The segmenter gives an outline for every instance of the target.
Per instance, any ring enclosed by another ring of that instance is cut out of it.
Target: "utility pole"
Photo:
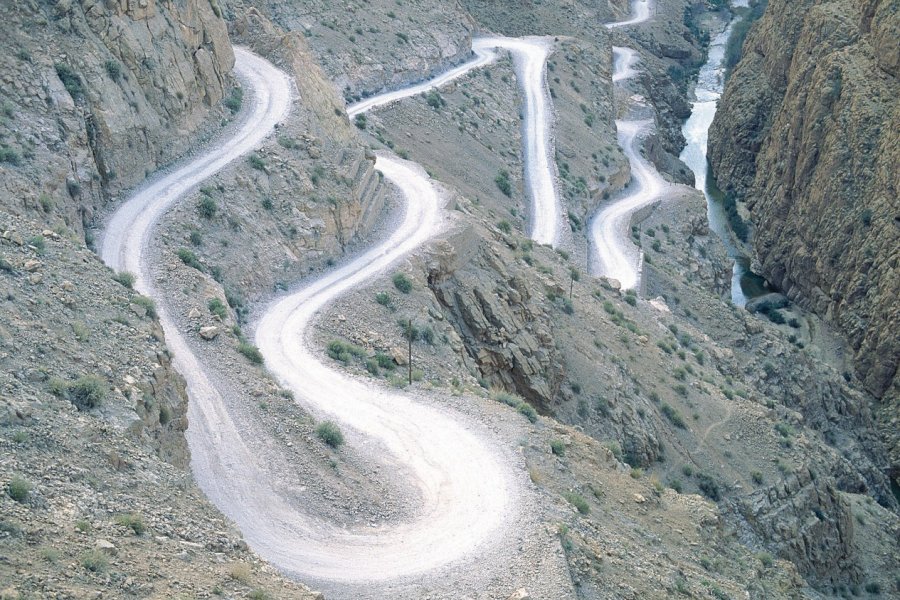
[[[412,383],[412,329],[411,318],[409,318],[407,327],[408,349],[408,380],[410,386]]]

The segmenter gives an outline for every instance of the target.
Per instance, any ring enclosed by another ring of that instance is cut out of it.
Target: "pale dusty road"
[[[400,189],[406,201],[405,215],[388,239],[343,266],[272,303],[257,323],[255,338],[272,373],[295,392],[298,401],[318,415],[338,420],[357,439],[373,439],[412,475],[423,501],[415,517],[407,522],[358,529],[339,527],[306,514],[291,502],[290,493],[269,480],[242,439],[240,425],[232,420],[214,382],[209,378],[153,287],[147,249],[155,224],[168,208],[200,183],[259,145],[287,115],[292,101],[291,82],[268,62],[237,48],[235,70],[253,97],[232,137],[142,187],[112,215],[101,243],[101,257],[114,269],[134,272],[138,291],[158,299],[160,318],[178,369],[188,382],[192,466],[199,485],[220,510],[235,521],[252,548],[283,571],[316,580],[362,585],[418,576],[515,537],[511,524],[520,522],[520,500],[527,495],[506,453],[497,450],[497,441],[466,426],[454,413],[413,400],[408,395],[357,381],[321,362],[320,352],[309,346],[308,329],[319,311],[341,294],[358,287],[422,245],[442,229],[441,198],[422,168],[382,154],[375,167]],[[532,238],[541,243],[554,244],[559,240],[561,211],[552,163],[552,113],[544,68],[552,45],[545,39],[480,38],[474,43],[475,59],[429,82],[368,100],[349,109],[351,116],[444,83],[494,59],[496,47],[512,52],[523,93],[526,179],[533,210]],[[643,159],[629,155],[636,165]]]
[[[639,248],[632,243],[630,233],[632,218],[636,212],[658,200],[668,184],[651,164],[640,153],[641,137],[651,130],[652,121],[648,119],[638,120],[617,120],[618,141],[631,166],[632,180],[623,195],[603,205],[591,220],[589,231],[590,238],[589,269],[592,274],[618,280],[623,289],[633,289],[639,285],[642,263],[642,255]],[[613,82],[621,84],[639,74],[635,67],[640,57],[634,49],[623,47],[613,47]],[[632,17],[628,20],[605,24],[609,28],[638,24],[648,20],[650,13],[650,0],[635,0],[632,4]]]
[[[546,61],[554,46],[550,38],[536,37],[510,38],[496,35],[473,38],[472,49],[475,56],[469,61],[421,83],[395,91],[387,92],[359,102],[348,107],[348,115],[352,117],[376,108],[441,87],[473,70],[491,63],[497,58],[497,50],[508,51],[512,56],[523,100],[523,123],[522,128],[524,169],[526,192],[531,202],[531,219],[529,236],[538,243],[557,246],[564,228],[563,213],[557,187],[556,171],[553,159],[552,129],[553,125],[553,110],[546,79]]]
[[[424,501],[416,520],[389,528],[349,530],[328,528],[300,531],[292,555],[277,562],[289,569],[321,579],[376,581],[421,573],[460,558],[469,553],[500,529],[515,507],[514,475],[489,440],[480,439],[447,413],[418,403],[405,394],[348,377],[321,361],[322,351],[310,347],[306,334],[317,313],[338,296],[361,285],[425,243],[441,230],[440,198],[424,171],[411,163],[380,155],[375,165],[409,200],[403,220],[390,236],[373,249],[268,307],[256,329],[256,342],[266,358],[268,368],[308,406],[365,436],[379,440],[414,476]],[[286,541],[266,534],[256,541],[255,548],[271,542],[273,552]]]
[[[632,16],[627,20],[608,23],[604,26],[610,29],[617,28],[639,24],[648,20],[649,19],[651,6],[650,0],[634,0],[632,3]]]
[[[632,180],[624,195],[603,206],[595,216],[590,225],[592,270],[594,274],[618,280],[623,289],[634,289],[639,282],[641,262],[641,252],[630,240],[631,217],[636,211],[656,201],[661,195],[667,184],[652,165],[640,154],[640,136],[652,126],[652,120],[635,121],[617,121],[619,144],[631,164]]]
[[[505,452],[495,447],[497,441],[470,431],[453,413],[416,402],[407,395],[356,381],[322,363],[306,341],[307,328],[317,312],[340,294],[357,287],[421,245],[441,229],[441,200],[423,170],[401,160],[381,155],[375,166],[401,190],[407,204],[402,221],[388,238],[353,261],[270,305],[257,326],[256,339],[271,371],[295,392],[299,402],[318,415],[328,415],[354,432],[354,438],[376,440],[376,448],[385,448],[413,477],[424,502],[412,521],[386,526],[345,529],[306,514],[291,502],[290,493],[271,481],[241,437],[241,426],[232,419],[220,394],[168,312],[150,277],[148,242],[160,217],[177,199],[234,160],[255,148],[287,114],[291,103],[291,82],[269,63],[245,51],[237,50],[235,70],[253,98],[233,136],[140,189],[111,216],[101,247],[102,257],[112,268],[136,273],[136,289],[158,300],[160,319],[177,368],[187,381],[190,400],[188,437],[192,454],[192,469],[202,490],[239,528],[252,548],[283,571],[309,579],[350,585],[385,581],[417,575],[466,556],[492,538],[511,538],[514,532],[502,529],[513,523],[518,499],[524,496]]]

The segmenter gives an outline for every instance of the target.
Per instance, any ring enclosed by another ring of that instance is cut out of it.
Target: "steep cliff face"
[[[834,323],[846,336],[855,353],[857,371],[869,392],[883,400],[883,426],[892,448],[894,472],[900,462],[895,409],[900,391],[896,377],[900,352],[900,304],[897,299],[900,288],[900,204],[896,169],[900,161],[900,103],[898,99],[900,16],[897,3],[887,0],[837,0],[825,2],[773,0],[746,40],[743,57],[730,78],[710,136],[710,159],[721,187],[745,202],[754,230],[754,249],[765,276],[794,300]]]
[[[212,111],[223,99],[234,60],[225,25],[213,5],[204,0],[159,1],[155,0],[80,1],[62,0],[55,2],[6,2],[0,38],[0,73],[2,77],[0,135],[2,147],[0,203],[16,213],[28,213],[54,225],[60,222],[78,231],[103,206],[109,196],[138,183],[143,177],[188,149]]]

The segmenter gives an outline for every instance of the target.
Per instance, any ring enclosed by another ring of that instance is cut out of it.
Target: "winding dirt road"
[[[411,477],[423,500],[415,517],[407,522],[371,527],[340,527],[301,512],[291,501],[290,494],[269,479],[242,438],[240,428],[228,412],[220,391],[204,370],[153,285],[147,247],[155,225],[166,210],[197,185],[259,145],[288,114],[292,99],[291,83],[285,75],[263,59],[237,48],[235,71],[250,94],[239,124],[229,139],[144,185],[111,216],[101,243],[101,257],[113,270],[134,272],[138,291],[159,300],[158,312],[177,370],[186,378],[190,400],[188,433],[194,474],[201,488],[223,513],[235,521],[252,548],[283,571],[317,581],[330,581],[352,586],[409,578],[475,554],[479,547],[504,544],[521,534],[521,502],[528,496],[509,457],[482,429],[469,427],[453,412],[415,401],[409,396],[358,381],[322,363],[306,337],[309,327],[319,312],[338,296],[361,285],[425,243],[442,229],[441,196],[421,168],[392,156],[379,155],[375,167],[400,190],[407,203],[402,221],[388,238],[350,262],[272,303],[256,325],[255,338],[270,370],[316,415],[331,417],[349,429],[351,439],[375,439]],[[425,83],[369,99],[348,109],[351,116],[443,84],[495,59],[497,48],[512,52],[523,93],[526,179],[533,210],[532,237],[540,243],[557,244],[561,229],[561,210],[552,163],[552,113],[544,68],[552,44],[543,38],[515,39],[493,37],[474,40],[474,59]]]
[[[349,584],[401,578],[438,567],[470,553],[509,520],[522,490],[516,490],[512,468],[491,441],[478,437],[447,412],[422,405],[405,396],[356,381],[321,363],[305,339],[307,328],[318,311],[337,296],[371,278],[419,246],[441,229],[441,199],[423,170],[398,159],[380,155],[375,167],[400,188],[408,204],[402,221],[389,238],[350,263],[272,304],[259,322],[255,337],[271,371],[295,392],[300,402],[316,413],[330,416],[362,435],[373,437],[413,474],[423,501],[416,520],[391,527],[344,529],[303,514],[290,502],[290,490],[280,490],[268,477],[242,439],[239,427],[231,418],[219,393],[160,300],[157,310],[178,370],[187,380],[189,398],[189,437],[194,475],[206,495],[237,524],[252,548],[283,571],[319,581],[338,581]],[[110,219],[101,247],[102,259],[114,269],[136,273],[136,289],[159,300],[151,278],[147,248],[155,223],[177,199],[234,160],[254,149],[288,113],[292,90],[288,78],[264,60],[237,48],[235,70],[253,99],[235,134],[229,140],[139,189]]]
[[[613,22],[605,24],[605,27],[611,29],[629,26],[641,23],[647,21],[649,18],[651,5],[650,0],[636,0],[631,4],[632,15],[628,20]]]
[[[522,132],[526,191],[531,200],[531,224],[530,237],[538,243],[556,246],[564,229],[563,213],[557,187],[556,171],[553,162],[552,128],[553,124],[553,110],[546,79],[546,61],[554,45],[549,38],[537,37],[510,38],[501,36],[485,36],[472,39],[473,58],[454,68],[416,85],[378,95],[349,106],[347,112],[350,117],[390,104],[404,98],[415,96],[440,87],[472,71],[495,61],[498,57],[497,50],[507,50],[512,56],[524,103]]]
[[[589,269],[592,274],[618,280],[624,290],[638,287],[643,260],[641,250],[631,242],[630,230],[633,214],[658,200],[668,185],[659,173],[640,153],[641,137],[650,131],[653,124],[651,119],[634,120],[617,120],[618,141],[631,166],[632,180],[624,195],[603,206],[594,216],[590,224],[590,241]],[[624,47],[613,47],[613,82],[620,84],[634,77],[638,72],[634,67],[640,59],[636,50]],[[633,17],[625,21],[605,24],[609,28],[638,24],[650,18],[650,0],[636,0],[632,5]]]
[[[592,261],[591,270],[594,274],[618,280],[623,289],[632,289],[638,286],[642,259],[640,249],[630,241],[631,220],[634,213],[656,201],[668,185],[658,172],[640,153],[640,138],[652,125],[652,119],[635,121],[616,121],[619,143],[624,153],[631,163],[632,179],[626,195],[602,207],[591,222],[590,229],[592,244]]]

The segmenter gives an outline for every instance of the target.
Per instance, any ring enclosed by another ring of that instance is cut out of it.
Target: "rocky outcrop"
[[[900,114],[897,58],[900,23],[895,2],[834,0],[826,2],[772,0],[762,19],[752,29],[744,45],[742,59],[729,80],[710,135],[710,159],[721,188],[745,202],[754,230],[753,245],[762,273],[787,296],[835,324],[853,347],[857,370],[868,391],[882,400],[882,427],[891,444],[894,475],[900,470],[900,439],[895,419],[900,393],[896,375],[900,358],[900,316],[898,263],[900,253],[900,207],[895,167],[900,161],[900,139],[896,125]]]
[[[26,212],[49,223],[61,222],[79,231],[107,201],[110,195],[139,183],[146,175],[188,150],[214,108],[219,106],[229,84],[229,75],[234,59],[225,26],[209,2],[202,0],[172,2],[122,0],[111,2],[62,0],[48,3],[22,2],[9,3],[0,29],[3,119],[0,128],[4,154],[0,200],[2,206],[19,213]]]
[[[762,545],[774,550],[778,556],[792,562],[809,582],[820,588],[835,588],[842,584],[855,584],[860,582],[864,573],[856,560],[854,544],[854,522],[850,506],[831,481],[817,479],[813,473],[805,470],[789,476],[778,484],[756,492],[735,502],[733,507]]]
[[[459,334],[469,355],[473,357],[487,387],[511,389],[545,412],[550,411],[564,378],[564,370],[554,344],[549,316],[534,302],[530,302],[533,292],[528,280],[509,271],[498,254],[487,244],[474,239],[471,231],[456,236],[450,243],[443,243],[428,265],[428,285]]]

